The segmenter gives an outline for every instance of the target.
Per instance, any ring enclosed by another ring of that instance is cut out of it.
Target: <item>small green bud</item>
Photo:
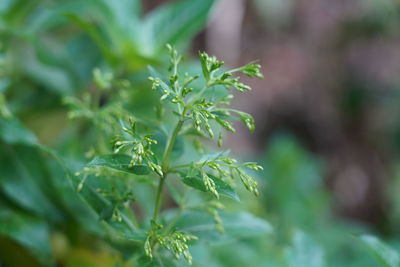
[[[259,190],[258,192],[257,185],[258,185],[256,181],[251,177],[245,173],[240,171],[239,173],[240,177],[241,180],[246,189],[252,193],[256,196],[260,195],[259,194]]]
[[[162,101],[166,99],[169,95],[169,92],[167,92],[160,97],[160,101]]]
[[[221,133],[219,133],[218,140],[218,147],[222,147],[223,143],[223,137]]]
[[[217,191],[215,186],[215,182],[205,173],[203,172],[202,174],[203,182],[205,186],[207,191],[211,192],[217,199],[219,199],[219,195]]]
[[[258,171],[263,170],[263,167],[253,162],[247,162],[242,165],[250,169]]]
[[[161,86],[161,80],[158,78],[149,77],[148,79],[152,82],[152,90],[156,90],[157,88]]]
[[[265,78],[264,77],[262,73],[260,72],[261,66],[258,64],[250,63],[240,68],[240,71],[244,74],[249,77],[255,77],[261,79]]]
[[[109,89],[111,86],[113,78],[113,74],[111,73],[107,73],[101,72],[101,70],[97,68],[96,67],[93,71],[93,78],[96,85],[101,89]]]
[[[78,185],[77,188],[77,192],[81,192],[82,188],[83,190],[84,183],[85,183],[88,176],[89,175],[85,175]]]
[[[169,80],[171,85],[175,84],[175,83],[178,79],[179,76],[176,74],[175,75],[171,75],[169,78]]]
[[[148,162],[150,169],[156,173],[160,176],[163,176],[163,174],[161,166],[159,166],[159,165],[152,162]]]
[[[255,129],[255,124],[254,119],[250,114],[243,112],[237,112],[239,115],[240,119],[246,126],[249,130],[249,131],[253,132]]]
[[[145,241],[144,246],[144,248],[146,256],[150,258],[151,259],[153,258],[151,244],[150,240],[150,236],[148,236]]]
[[[189,265],[192,265],[192,257],[190,253],[189,253],[186,249],[183,253],[185,259],[188,261]]]
[[[184,97],[189,94],[189,93],[193,91],[193,88],[183,88],[182,93],[181,92],[182,97]]]
[[[209,162],[207,165],[211,168],[217,170],[218,170],[219,166],[219,165],[214,162]]]
[[[225,158],[220,158],[220,160],[228,164],[232,164],[237,162],[238,161],[232,158],[223,157]]]
[[[227,121],[221,119],[217,117],[215,119],[218,124],[219,124],[227,130],[233,132],[233,133],[236,132],[236,131],[231,124]]]
[[[209,124],[207,123],[205,123],[205,127],[210,137],[213,138],[214,136],[214,134]]]
[[[251,90],[251,86],[250,88],[249,86],[239,82],[234,83],[233,85],[237,90],[241,92],[249,91]]]

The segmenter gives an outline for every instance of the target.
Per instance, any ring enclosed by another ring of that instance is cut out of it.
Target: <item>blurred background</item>
[[[399,3],[395,1],[342,1],[316,0],[310,1],[278,0],[263,0],[235,1],[220,1],[202,38],[199,42],[206,50],[222,58],[231,66],[240,65],[250,60],[259,59],[266,77],[263,81],[253,83],[254,90],[240,98],[237,105],[255,116],[257,124],[255,136],[243,131],[241,135],[232,135],[230,144],[238,153],[259,154],[267,149],[272,137],[282,132],[289,133],[306,150],[320,159],[324,165],[323,171],[324,183],[334,200],[333,207],[338,216],[368,223],[383,232],[390,231],[389,217],[393,215],[393,193],[388,189],[394,189],[399,150],[400,126],[399,114],[400,58]]]
[[[270,220],[279,234],[274,245],[258,245],[254,252],[243,245],[243,259],[232,258],[227,247],[220,247],[218,256],[226,266],[246,266],[248,256],[254,260],[253,266],[262,266],[267,257],[271,262],[269,266],[285,266],[274,260],[276,247],[292,242],[302,247],[306,243],[313,258],[313,264],[295,257],[294,266],[376,266],[362,249],[343,236],[365,231],[371,232],[400,249],[400,82],[400,2],[395,0],[257,0],[183,1],[179,2],[158,0],[132,1],[83,0],[77,1],[25,0],[1,0],[0,5],[0,115],[0,135],[3,145],[19,146],[37,142],[61,151],[66,161],[77,169],[87,160],[84,156],[91,147],[86,144],[94,134],[86,135],[84,126],[72,127],[67,117],[68,110],[61,100],[68,96],[79,95],[86,91],[93,92],[92,71],[95,67],[113,71],[116,77],[129,77],[136,88],[146,88],[147,65],[165,66],[164,45],[171,42],[193,59],[199,50],[215,55],[224,61],[228,67],[235,67],[258,59],[266,79],[259,81],[242,79],[253,87],[252,91],[235,98],[234,107],[254,115],[256,122],[256,131],[250,134],[238,123],[238,134],[228,136],[224,146],[243,159],[255,159],[265,167],[265,172],[259,177],[262,187],[261,199],[243,204],[255,213]],[[7,179],[2,179],[0,201],[3,206],[20,206],[37,215],[37,210],[19,199],[24,190],[15,190]],[[14,166],[5,147],[1,149],[0,171],[6,173],[7,166]],[[146,94],[132,104],[147,113],[151,97]],[[82,136],[81,143],[73,145],[70,139],[75,133]],[[66,230],[57,218],[57,233]],[[299,228],[310,237],[312,242],[300,234],[294,230]],[[11,115],[18,119],[6,122]],[[80,161],[72,158],[81,155]],[[23,243],[28,241],[16,238]]]

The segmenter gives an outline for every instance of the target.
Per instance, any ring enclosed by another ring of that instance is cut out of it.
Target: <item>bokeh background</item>
[[[292,135],[308,151],[314,154],[324,162],[324,180],[335,201],[335,211],[342,216],[362,221],[386,229],[391,206],[389,187],[393,188],[398,151],[400,122],[398,117],[400,57],[398,2],[392,1],[294,1],[257,0],[253,1],[222,1],[215,12],[209,27],[205,32],[203,45],[210,51],[223,58],[231,66],[259,58],[267,79],[253,84],[254,91],[240,99],[238,105],[251,113],[255,114],[258,128],[255,136],[246,135],[232,136],[231,145],[242,153],[260,153],[276,134],[283,131]]]
[[[326,0],[304,1],[285,0],[281,1],[269,0],[239,1],[220,1],[203,38],[205,49],[223,58],[232,66],[259,58],[267,79],[253,84],[254,91],[240,98],[238,106],[255,115],[257,123],[256,135],[245,134],[232,136],[230,145],[239,153],[263,153],[273,137],[282,132],[289,134],[305,149],[320,159],[324,165],[323,172],[324,182],[334,200],[333,208],[339,216],[367,223],[384,232],[390,230],[389,217],[393,216],[393,199],[396,195],[394,188],[399,148],[399,108],[400,38],[398,1],[332,1]]]
[[[67,117],[68,109],[63,102],[64,97],[96,92],[92,80],[92,70],[96,67],[113,71],[116,77],[128,77],[143,92],[130,95],[138,112],[146,113],[151,107],[152,96],[147,94],[147,65],[165,66],[165,43],[172,43],[185,53],[189,62],[201,50],[217,56],[230,68],[258,59],[266,79],[258,81],[244,79],[254,90],[235,98],[234,106],[255,116],[257,130],[250,134],[238,123],[238,134],[228,135],[224,146],[243,159],[254,159],[262,164],[266,170],[258,177],[261,185],[261,196],[258,200],[250,199],[239,204],[271,222],[277,233],[272,242],[261,240],[238,243],[234,249],[242,252],[233,256],[229,246],[217,246],[212,256],[203,256],[201,248],[194,249],[194,256],[202,258],[204,266],[282,266],[281,255],[291,255],[289,266],[379,266],[352,235],[366,232],[374,234],[400,250],[400,72],[400,2],[395,0],[255,0],[185,1],[173,8],[163,8],[176,2],[157,0],[135,1],[79,0],[71,1],[31,0],[0,0],[0,171],[4,177],[10,175],[35,153],[20,147],[36,141],[59,151],[69,165],[78,170],[86,161],[94,133],[83,124],[72,124]],[[65,249],[77,242],[82,248],[94,239],[75,241],[73,228],[87,230],[65,205],[56,219],[30,202],[36,195],[25,194],[44,185],[42,180],[34,186],[22,179],[12,182],[2,178],[0,190],[0,207],[5,209],[0,215],[0,250],[20,253],[7,238],[10,228],[6,210],[16,207],[28,210],[30,215],[14,222],[22,229],[31,214],[36,217],[29,236],[36,236],[42,246],[38,248],[23,234],[14,239],[30,248],[31,254],[38,255],[38,262],[46,262],[49,246],[55,247],[57,261],[63,266],[112,266],[113,259],[98,253],[91,254],[85,250]],[[9,146],[15,147],[17,163],[11,160]],[[47,234],[51,236],[51,245],[40,238]],[[82,137],[77,144],[70,139],[77,136]],[[91,264],[77,265],[83,258]],[[17,120],[8,121],[11,113]],[[31,132],[19,133],[23,127]],[[47,223],[40,229],[42,220]]]

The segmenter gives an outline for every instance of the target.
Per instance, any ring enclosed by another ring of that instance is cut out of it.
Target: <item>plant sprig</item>
[[[203,146],[204,139],[214,139],[221,147],[223,136],[222,131],[236,132],[232,120],[241,120],[250,131],[254,131],[255,125],[254,118],[249,114],[229,107],[234,96],[229,91],[234,89],[240,92],[251,90],[250,86],[242,83],[236,73],[241,73],[250,77],[263,78],[259,65],[253,62],[235,69],[227,70],[223,69],[224,62],[220,61],[214,56],[210,56],[204,52],[198,53],[202,72],[197,74],[181,73],[179,68],[184,59],[172,46],[168,45],[169,63],[167,75],[162,75],[150,66],[150,74],[151,88],[159,93],[162,108],[171,111],[175,116],[175,125],[167,134],[162,154],[156,154],[153,147],[161,145],[153,137],[160,128],[166,129],[166,125],[162,125],[157,128],[147,126],[138,131],[138,125],[143,123],[133,115],[126,112],[121,124],[121,133],[112,140],[113,155],[106,155],[92,161],[92,166],[102,166],[109,167],[117,171],[122,171],[139,175],[151,175],[143,170],[142,166],[148,168],[158,180],[151,223],[144,241],[144,252],[150,260],[161,246],[171,252],[177,260],[182,255],[190,264],[192,260],[189,250],[188,243],[198,238],[175,228],[172,221],[165,228],[159,217],[163,201],[165,182],[169,175],[179,174],[184,185],[210,194],[214,199],[200,208],[211,215],[219,232],[223,232],[223,223],[217,211],[224,207],[219,201],[220,195],[237,196],[232,187],[234,180],[240,180],[246,190],[258,196],[257,181],[247,173],[246,169],[257,171],[263,168],[254,162],[239,163],[236,159],[230,157],[228,151],[203,154],[199,159],[177,164],[177,159],[173,157],[173,151],[178,138],[192,139],[197,147]],[[69,104],[79,107],[71,115],[76,116],[93,117],[93,112],[89,107],[91,101],[81,102],[74,100],[68,100]],[[109,90],[113,83],[113,75],[102,75],[98,70],[94,74],[97,85],[104,90]],[[118,211],[114,211],[114,217],[118,217]],[[221,89],[226,91],[221,95]],[[166,123],[161,119],[161,124]],[[125,123],[127,117],[131,117]]]

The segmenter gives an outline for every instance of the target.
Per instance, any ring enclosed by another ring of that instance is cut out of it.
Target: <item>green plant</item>
[[[250,131],[254,130],[254,120],[250,115],[228,107],[232,96],[226,87],[242,92],[250,89],[235,76],[235,72],[260,78],[259,65],[252,63],[233,70],[224,70],[221,61],[200,52],[200,64],[185,60],[170,46],[168,56],[165,52],[165,44],[170,43],[182,50],[189,47],[190,40],[205,24],[215,0],[192,0],[170,1],[147,13],[142,11],[142,0],[33,0],[2,0],[0,4],[0,266],[188,266],[191,258],[194,266],[232,267],[259,266],[398,266],[398,238],[393,231],[383,239],[357,233],[367,231],[358,224],[343,222],[331,212],[330,192],[324,186],[324,164],[292,138],[281,134],[268,145],[266,156],[258,160],[266,170],[256,173],[260,167],[254,163],[238,163],[229,155],[229,151],[214,152],[214,143],[221,147],[225,130],[234,131],[235,121],[242,121]],[[393,229],[396,229],[396,211],[387,209],[393,214]],[[396,200],[396,186],[391,186]],[[360,238],[351,238],[354,232]]]
[[[190,210],[203,210],[213,217],[216,230],[224,232],[223,223],[218,211],[224,207],[219,200],[221,195],[238,200],[238,196],[234,189],[234,180],[239,179],[246,189],[255,195],[258,196],[257,182],[245,170],[262,170],[262,167],[253,162],[239,163],[229,155],[229,151],[206,153],[203,145],[206,139],[215,139],[220,147],[222,144],[223,130],[236,132],[230,120],[240,119],[250,131],[254,131],[254,119],[249,114],[228,107],[234,95],[225,93],[233,88],[241,92],[249,91],[250,87],[240,82],[235,73],[240,72],[250,77],[264,78],[260,72],[260,65],[253,63],[231,70],[222,70],[223,62],[202,52],[199,56],[201,67],[201,74],[191,74],[178,70],[183,58],[168,44],[169,60],[168,74],[164,76],[151,67],[149,67],[152,76],[148,79],[152,82],[151,88],[160,94],[160,104],[155,111],[154,120],[140,118],[132,111],[115,108],[123,102],[121,98],[115,99],[105,106],[93,106],[90,99],[83,102],[72,97],[65,100],[72,108],[71,117],[81,117],[92,120],[100,129],[112,131],[119,128],[119,133],[111,141],[114,154],[101,154],[93,159],[79,175],[83,177],[78,186],[79,191],[84,189],[87,178],[92,174],[102,178],[113,177],[123,180],[127,173],[146,177],[140,180],[154,185],[156,189],[153,200],[152,215],[149,221],[138,222],[146,232],[143,245],[145,255],[151,260],[161,247],[171,252],[177,260],[182,256],[191,264],[192,260],[188,246],[190,242],[198,238],[192,233],[180,229],[175,226],[184,212]],[[123,193],[117,190],[102,194],[117,201],[107,219],[123,222],[123,213],[128,212],[132,216],[136,216],[128,209],[123,209],[123,204],[134,200],[135,193],[128,190]],[[160,218],[160,211],[163,204],[164,187],[168,179],[180,180],[182,184],[170,184],[169,190],[179,211],[170,219]],[[94,72],[96,83],[101,89],[107,90],[111,84],[121,85],[121,81],[113,80],[111,75],[101,74],[98,70]],[[201,192],[205,192],[206,204],[199,202],[192,206],[187,198],[189,188],[193,188]],[[183,159],[178,150],[186,150],[192,143],[198,151],[192,159]],[[120,90],[129,90],[132,88],[128,86]],[[135,186],[129,183],[126,188]],[[103,126],[102,121],[108,123]],[[173,114],[169,117],[166,113]]]

